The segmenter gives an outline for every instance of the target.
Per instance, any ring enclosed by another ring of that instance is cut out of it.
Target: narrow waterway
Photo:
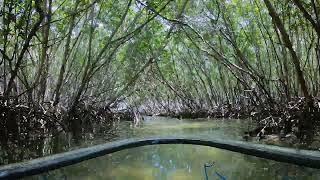
[[[167,179],[174,180],[191,180],[206,179],[206,174],[208,179],[295,179],[320,179],[320,170],[302,167],[254,157],[209,147],[190,145],[183,145],[160,145],[148,146],[124,150],[108,155],[90,160],[77,164],[28,178],[29,179],[83,179],[140,180],[163,180]],[[137,127],[132,126],[131,122],[121,122],[115,126],[114,136],[107,140],[111,140],[125,139],[131,137],[147,137],[152,136],[185,135],[199,137],[241,140],[243,134],[248,128],[249,121],[241,120],[214,120],[210,119],[198,120],[182,120],[158,117],[146,117],[144,121]],[[105,142],[108,138],[101,136],[88,135],[88,138],[82,139],[81,146],[87,146]],[[78,148],[70,143],[69,149]],[[211,166],[206,168],[207,174],[205,171],[204,165]],[[68,148],[62,149],[62,151]]]

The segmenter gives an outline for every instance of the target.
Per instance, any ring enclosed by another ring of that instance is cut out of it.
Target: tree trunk
[[[42,9],[41,9],[39,0],[36,0],[35,4],[35,8],[40,17],[39,18],[36,23],[35,23],[31,29],[29,34],[28,35],[18,56],[14,69],[10,72],[11,76],[8,83],[6,91],[4,93],[5,99],[8,99],[12,89],[13,88],[15,83],[15,79],[17,76],[22,64],[24,57],[25,52],[28,50],[31,41],[36,34],[45,16]]]
[[[44,0],[44,10],[46,13],[46,17],[44,21],[43,32],[42,30],[43,38],[42,46],[41,59],[38,74],[40,81],[39,80],[40,86],[40,87],[38,95],[38,100],[39,102],[43,102],[45,96],[47,79],[49,62],[48,63],[49,59],[47,51],[48,51],[48,44],[50,29],[51,14],[52,0]]]
[[[60,99],[61,88],[63,81],[66,68],[67,61],[70,54],[70,47],[72,32],[74,28],[75,24],[76,14],[77,16],[76,11],[80,2],[80,0],[77,0],[72,11],[73,15],[72,13],[71,17],[68,32],[66,43],[64,47],[64,53],[62,63],[60,69],[59,75],[55,90],[54,105],[56,105],[59,103]]]
[[[301,91],[303,92],[304,96],[306,99],[307,106],[312,107],[313,105],[313,100],[311,95],[310,95],[306,81],[304,77],[304,74],[302,70],[300,65],[300,61],[295,50],[294,51],[293,46],[288,34],[282,22],[275,9],[269,0],[264,0],[264,2],[266,6],[273,21],[279,30],[282,37],[282,41],[283,41],[285,46],[288,48],[290,53],[292,57],[291,59],[293,63],[298,77],[298,81],[300,85]]]

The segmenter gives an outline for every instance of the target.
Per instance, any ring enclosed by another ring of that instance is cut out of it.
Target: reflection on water
[[[214,168],[208,168],[208,180],[220,178],[212,173],[217,172],[229,179],[320,179],[320,170],[300,167],[249,156],[209,147],[190,145],[154,145],[125,150],[60,169],[28,178],[29,179],[103,179],[120,180],[124,179],[141,180],[160,180],[164,179],[187,180],[191,180],[205,179],[204,170],[204,164],[208,162],[215,161]],[[114,136],[108,137],[102,134],[88,134],[81,140],[81,144],[75,144],[73,139],[69,136],[63,135],[46,140],[38,151],[44,153],[37,156],[66,151],[71,149],[107,142],[105,141],[124,139],[132,137],[166,136],[171,135],[189,135],[202,137],[241,140],[244,131],[248,130],[248,121],[238,120],[181,120],[157,117],[146,117],[144,121],[137,127],[133,127],[130,122],[121,122],[114,127]]]
[[[217,172],[228,179],[283,179],[320,179],[320,174],[319,170],[310,169],[263,159],[240,154],[214,148],[192,145],[156,145],[154,146],[148,146],[125,150],[115,153],[87,161],[37,176],[32,177],[29,179],[88,179],[133,180],[164,180],[168,179],[173,180],[196,180],[205,179],[204,168],[205,163],[211,161],[215,162],[214,168],[208,168],[208,179],[219,179],[214,173]]]
[[[151,136],[153,135],[158,136],[165,135],[163,136],[174,135],[189,135],[205,137],[225,138],[230,139],[237,140],[241,140],[244,133],[248,128],[249,121],[245,120],[212,120],[208,119],[196,120],[183,120],[171,119],[160,117],[148,117],[142,122],[140,127],[133,129],[133,136],[143,137],[144,136]]]

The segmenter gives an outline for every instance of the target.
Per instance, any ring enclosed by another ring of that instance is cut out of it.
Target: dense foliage
[[[83,118],[77,115],[78,109],[92,107],[105,110],[129,108],[149,114],[162,113],[177,114],[183,112],[205,114],[219,112],[220,116],[240,116],[242,111],[253,115],[258,112],[266,111],[271,114],[300,110],[307,110],[312,113],[318,111],[318,101],[320,82],[320,2],[316,0],[287,0],[283,1],[267,0],[179,0],[153,1],[133,0],[28,0],[22,1],[0,0],[1,18],[0,77],[1,107],[22,105],[40,111],[52,110],[50,117],[57,111],[67,112],[64,118],[76,127]],[[2,116],[8,116],[8,107],[3,110]]]

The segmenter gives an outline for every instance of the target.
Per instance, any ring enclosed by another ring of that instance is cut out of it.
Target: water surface
[[[320,170],[296,166],[232,152],[215,148],[193,145],[183,145],[159,145],[147,146],[124,150],[77,164],[28,178],[29,179],[83,179],[138,180],[197,180],[206,178],[204,167],[206,163],[213,162],[214,166],[207,169],[207,173],[208,179],[287,179],[320,179]],[[138,127],[134,127],[130,122],[121,122],[117,127],[116,136],[111,140],[124,139],[131,137],[147,137],[154,136],[183,135],[225,139],[242,140],[243,132],[248,129],[248,121],[238,120],[183,120],[155,117],[147,117]],[[92,144],[104,142],[104,138],[95,137],[90,140],[83,141],[82,146],[88,146],[90,141]]]

